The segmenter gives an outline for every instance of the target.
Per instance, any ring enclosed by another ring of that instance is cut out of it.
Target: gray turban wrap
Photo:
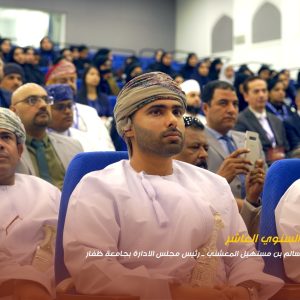
[[[20,119],[14,112],[9,109],[0,107],[0,128],[2,129],[6,129],[10,131],[16,135],[18,144],[24,144],[26,139],[26,134],[24,126]]]
[[[184,108],[186,108],[186,96],[174,80],[167,74],[160,72],[151,72],[135,77],[123,87],[118,96],[114,111],[114,115],[116,123],[116,127],[119,135],[123,137],[126,130],[130,129],[131,123],[131,118],[132,114],[144,106],[156,100],[175,100],[181,103]]]

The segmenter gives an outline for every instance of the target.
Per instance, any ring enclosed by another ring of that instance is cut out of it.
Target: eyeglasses
[[[204,125],[202,123],[198,118],[189,116],[184,116],[183,118],[185,126],[185,127],[189,127],[193,126],[197,128],[204,129]]]
[[[35,106],[38,102],[42,101],[48,105],[52,105],[53,103],[53,97],[45,95],[46,96],[32,95],[14,104],[18,104],[23,102],[31,106]]]
[[[74,102],[71,102],[66,104],[60,103],[55,103],[52,105],[52,109],[59,111],[66,111],[64,110],[68,109],[72,110],[74,105]]]

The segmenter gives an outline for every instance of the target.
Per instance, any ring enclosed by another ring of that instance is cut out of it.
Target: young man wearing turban
[[[79,293],[94,294],[123,294],[139,296],[141,300],[148,299],[205,299],[240,300],[267,299],[279,289],[283,282],[262,272],[264,265],[261,257],[242,258],[234,253],[255,250],[253,242],[239,243],[226,243],[227,237],[238,234],[247,236],[247,230],[238,212],[235,200],[225,179],[202,169],[173,159],[182,149],[184,137],[184,126],[183,117],[186,107],[185,95],[171,77],[161,72],[152,72],[136,77],[126,84],[119,94],[114,111],[118,133],[125,139],[128,146],[130,158],[111,165],[104,169],[86,175],[76,187],[71,197],[66,218],[64,237],[64,248],[65,262]],[[206,256],[210,253],[220,253],[213,259]],[[94,251],[97,255],[88,255]],[[221,253],[233,253],[226,256]]]
[[[10,109],[0,108],[0,224],[0,250],[0,299],[29,299],[48,300],[52,299],[54,276],[53,264],[55,235],[60,196],[60,191],[52,185],[36,177],[22,174],[16,174],[15,171],[23,150],[26,136],[24,127],[19,118]]]

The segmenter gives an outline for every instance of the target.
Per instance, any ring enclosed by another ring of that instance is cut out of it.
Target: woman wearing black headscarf
[[[161,57],[160,63],[157,64],[157,68],[153,71],[159,71],[167,74],[172,77],[174,77],[176,73],[173,69],[171,65],[172,64],[173,56],[170,52],[164,52]]]
[[[113,74],[112,67],[112,60],[111,60],[109,55],[97,55],[94,59],[94,66],[96,66],[100,73],[101,79],[100,84],[100,88],[102,92],[108,95],[118,95],[120,89],[119,88]]]
[[[54,49],[54,45],[52,41],[49,37],[45,36],[47,37],[42,38],[40,42],[40,46],[39,51],[40,59],[39,66],[44,67],[48,67],[53,65],[58,56],[58,54]]]
[[[198,62],[198,58],[196,54],[194,53],[189,53],[185,64],[181,70],[180,73],[183,77],[186,80],[191,79],[191,77]]]
[[[207,63],[203,61],[200,61],[194,69],[194,71],[191,76],[191,79],[195,79],[199,84],[201,89],[202,92],[204,87],[210,80],[209,76],[208,78],[209,69]]]
[[[25,82],[33,82],[43,86],[44,83],[44,75],[43,73],[38,66],[38,62],[36,58],[39,52],[34,48],[30,46],[24,48],[25,62],[23,66],[24,71],[25,75]]]
[[[127,66],[125,70],[126,78],[126,83],[128,82],[135,77],[141,75],[143,72],[141,65],[137,62],[133,62]]]
[[[219,78],[219,74],[223,65],[223,63],[221,59],[219,58],[217,58],[213,60],[210,66],[209,73],[209,75],[208,75],[211,81],[220,79]]]
[[[243,94],[243,83],[244,83],[246,79],[250,77],[250,75],[242,73],[237,73],[235,77],[234,83],[234,87],[236,91],[237,96],[239,100],[239,110],[240,112],[248,106],[248,104],[245,100]]]
[[[15,63],[16,63],[22,66],[23,66],[25,62],[25,58],[24,49],[22,47],[16,46],[11,49],[8,55],[8,61],[6,62]]]
[[[0,56],[1,56],[3,61],[6,62],[8,62],[8,58],[9,52],[10,52],[12,47],[11,42],[11,40],[7,38],[0,38]]]
[[[24,82],[22,83],[26,83],[33,82],[43,86],[44,82],[44,76],[42,72],[39,69],[37,65],[33,65],[32,61],[27,61],[27,55],[24,50],[29,51],[27,52],[33,51],[32,55],[34,58],[35,49],[31,47],[24,48],[17,46],[13,48],[12,48],[9,54],[8,58],[8,62],[15,63],[19,65],[23,69],[24,73]]]
[[[254,74],[246,64],[244,64],[240,65],[240,68],[238,69],[237,74],[244,74],[250,76],[254,76]]]
[[[161,60],[161,57],[164,52],[164,50],[162,49],[158,49],[156,50],[155,50],[153,58],[154,58],[154,62],[148,65],[147,69],[147,73],[148,72],[156,71],[157,69],[157,67]]]

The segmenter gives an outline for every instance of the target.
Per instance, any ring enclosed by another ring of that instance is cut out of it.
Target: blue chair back
[[[56,244],[55,261],[55,275],[56,285],[62,281],[70,276],[70,275],[64,263],[63,238],[63,234],[66,214],[68,206],[69,199],[74,189],[83,176],[88,173],[96,170],[100,170],[111,164],[124,159],[128,159],[128,153],[124,151],[118,151],[112,152],[92,152],[80,153],[75,156],[71,162],[66,172],[65,176],[60,205],[58,220]]]
[[[113,116],[113,111],[116,103],[117,97],[118,96],[110,95],[108,96],[109,104],[109,112],[110,116]]]
[[[261,216],[259,237],[258,250],[262,252],[269,252],[273,253],[282,251],[280,243],[275,245],[272,243],[263,244],[260,240],[263,236],[277,236],[275,217],[274,211],[279,201],[287,189],[291,186],[293,182],[300,178],[300,159],[285,159],[274,162],[268,170],[266,177],[263,191]],[[281,278],[287,282],[289,281],[285,275],[283,262],[282,258],[270,256],[271,257],[264,257],[265,265],[264,271],[267,273]]]

